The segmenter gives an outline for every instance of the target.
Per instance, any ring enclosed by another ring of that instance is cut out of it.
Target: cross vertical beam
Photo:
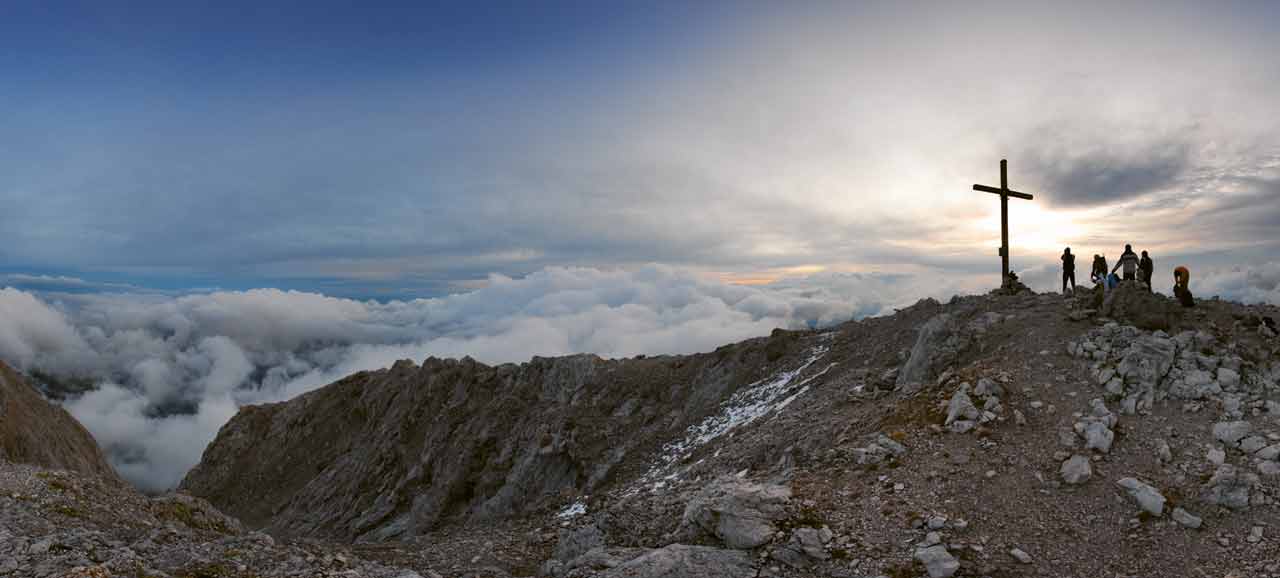
[[[1008,229],[1008,197],[1007,193],[1003,192],[1000,196],[1001,204],[1001,243],[1002,271],[1002,285],[1009,276],[1009,252]],[[1002,191],[1008,191],[1007,172],[1007,159],[1001,159],[1000,164],[1000,187]]]
[[[1007,167],[1007,159],[1002,159],[1000,163],[1000,188],[977,184],[973,184],[973,190],[992,193],[1001,196],[1001,246],[999,252],[1002,259],[1002,276],[1001,287],[1005,286],[1009,278],[1009,254],[1008,227],[1008,197],[1030,200],[1034,199],[1032,195],[1015,191],[1008,188]]]

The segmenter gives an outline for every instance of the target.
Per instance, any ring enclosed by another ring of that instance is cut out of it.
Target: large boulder
[[[1166,297],[1151,292],[1136,282],[1125,282],[1107,292],[1102,304],[1102,314],[1113,319],[1125,321],[1141,329],[1168,331],[1180,321],[1181,309]]]
[[[774,522],[782,518],[791,495],[790,489],[785,486],[769,484],[759,484],[735,478],[724,478],[716,481],[693,497],[687,504],[682,519],[681,528],[685,530],[697,529],[713,535],[731,549],[751,549],[762,545],[769,541],[775,530]]]

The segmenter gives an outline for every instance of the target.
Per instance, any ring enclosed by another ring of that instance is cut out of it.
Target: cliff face
[[[382,540],[425,533],[447,521],[500,519],[563,503],[567,497],[595,491],[624,471],[643,474],[641,457],[710,411],[775,358],[785,355],[790,340],[784,336],[706,355],[607,361],[588,354],[491,367],[471,360],[427,360],[421,367],[404,360],[386,370],[360,373],[287,402],[245,408],[225,426],[180,487],[254,526],[282,535],[326,537],[347,540]]]
[[[17,372],[0,361],[0,458],[11,461],[102,476],[117,481],[116,473],[107,462],[95,440],[78,421],[62,408],[47,401]]]

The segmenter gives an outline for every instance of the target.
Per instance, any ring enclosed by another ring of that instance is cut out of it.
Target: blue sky
[[[440,3],[30,2],[0,7],[0,161],[0,271],[13,275],[66,276],[101,284],[125,284],[171,291],[275,287],[381,299],[440,295],[475,288],[492,273],[521,277],[549,266],[624,267],[666,263],[732,282],[761,282],[819,271],[905,273],[943,278],[984,274],[992,268],[996,202],[968,190],[972,182],[994,182],[998,158],[1009,157],[1013,185],[1037,194],[1037,204],[1013,207],[1016,268],[1051,267],[1062,245],[1115,254],[1125,241],[1204,268],[1264,262],[1277,247],[1280,150],[1273,104],[1280,100],[1280,46],[1267,26],[1280,18],[1270,3],[1040,6],[994,3],[959,8],[927,3],[572,2]]]

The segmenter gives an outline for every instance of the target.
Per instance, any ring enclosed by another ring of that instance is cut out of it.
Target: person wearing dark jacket
[[[1147,284],[1148,291],[1153,292],[1152,283],[1154,267],[1153,261],[1149,256],[1147,251],[1143,250],[1141,254],[1141,258],[1138,267],[1138,276],[1139,280]]]
[[[1075,279],[1075,255],[1072,254],[1068,246],[1061,257],[1062,263],[1062,290],[1064,294],[1066,291],[1068,280],[1070,280],[1071,289],[1074,292],[1076,288]]]
[[[1095,254],[1092,265],[1092,268],[1090,277],[1091,281],[1097,284],[1105,283],[1107,275],[1107,265],[1105,257],[1099,254]]]
[[[1118,269],[1123,268],[1123,280],[1135,280],[1139,261],[1138,257],[1132,250],[1132,246],[1126,243],[1124,251],[1111,271],[1113,273]]]

